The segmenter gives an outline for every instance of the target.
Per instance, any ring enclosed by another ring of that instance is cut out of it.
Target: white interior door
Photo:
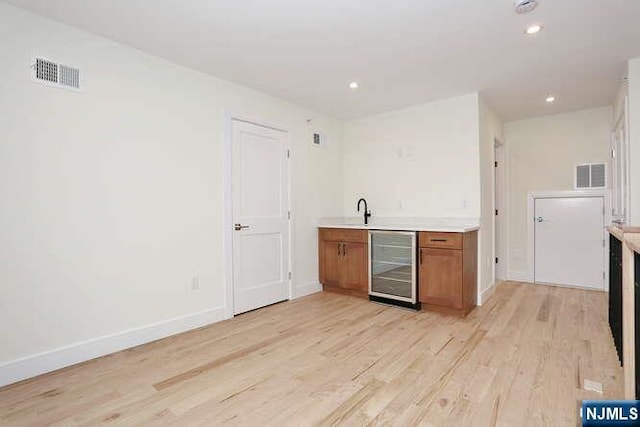
[[[288,172],[287,159],[288,137],[284,132],[236,120],[232,120],[232,194],[234,231],[233,232],[233,295],[234,315],[281,301],[289,299],[289,267]]]
[[[565,197],[563,198],[535,198],[534,203],[534,215],[535,233],[534,240],[535,250],[534,260],[535,282],[573,286],[604,290],[604,201],[602,197]]]

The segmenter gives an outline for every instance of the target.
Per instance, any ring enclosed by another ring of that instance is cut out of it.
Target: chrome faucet
[[[357,203],[357,211],[360,212],[360,206],[361,202],[364,202],[364,224],[367,225],[368,223],[368,218],[371,217],[371,213],[368,209],[366,200],[364,198],[360,198]]]

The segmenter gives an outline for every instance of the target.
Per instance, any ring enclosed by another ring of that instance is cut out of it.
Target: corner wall
[[[342,124],[270,96],[206,75],[0,2],[0,171],[0,228],[0,385],[222,319],[225,314],[225,281],[231,272],[225,271],[223,239],[224,203],[224,142],[230,113],[274,124],[289,131],[292,148],[292,248],[293,296],[298,296],[319,290],[317,267],[316,217],[341,215],[342,206],[341,136]],[[34,54],[82,68],[85,90],[80,94],[32,83],[29,70]],[[312,146],[310,131],[321,130],[329,142],[323,147]],[[192,292],[190,283],[193,276],[200,278],[200,289]]]

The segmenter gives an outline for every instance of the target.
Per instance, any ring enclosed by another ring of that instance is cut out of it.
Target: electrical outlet
[[[193,276],[191,280],[191,290],[195,291],[200,289],[200,283],[199,276]]]

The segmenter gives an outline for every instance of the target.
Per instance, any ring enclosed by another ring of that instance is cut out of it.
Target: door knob
[[[534,219],[539,223],[541,223],[546,220],[542,217],[540,216]]]
[[[234,229],[237,231],[244,229],[250,228],[249,227],[248,225],[244,225],[237,223],[235,224],[234,225]]]

